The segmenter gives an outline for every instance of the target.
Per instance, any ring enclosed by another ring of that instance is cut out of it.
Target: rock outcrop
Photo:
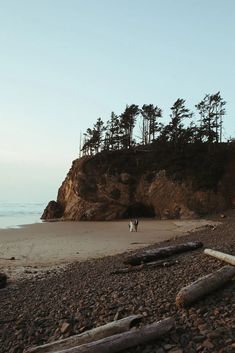
[[[190,145],[183,152],[176,151],[170,146],[159,147],[154,149],[105,152],[100,153],[95,156],[85,156],[74,161],[70,170],[58,192],[57,201],[50,201],[42,216],[43,219],[61,218],[63,220],[110,220],[137,216],[142,217],[155,217],[163,219],[172,218],[191,218],[210,213],[221,211],[230,206],[235,199],[235,191],[234,187],[235,175],[234,161],[231,161],[225,145],[212,152],[205,152],[206,146],[201,146]]]
[[[40,218],[45,219],[58,219],[62,217],[64,209],[63,208],[58,202],[54,201],[50,201],[47,206],[43,213],[42,217]]]

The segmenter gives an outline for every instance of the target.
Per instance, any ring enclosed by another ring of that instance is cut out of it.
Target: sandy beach
[[[141,220],[138,232],[128,232],[128,221],[104,222],[50,222],[38,224],[26,225],[16,229],[4,229],[0,230],[0,268],[13,276],[24,273],[25,269],[33,267],[42,268],[48,268],[77,261],[103,257],[109,255],[113,255],[132,250],[162,241],[174,238],[183,235],[188,232],[213,223],[210,221],[201,219],[199,220],[167,220],[163,221],[151,220]],[[14,257],[16,260],[9,260]]]
[[[215,249],[235,255],[234,239],[235,217],[234,211],[223,219],[217,218],[221,223],[215,226],[205,226],[206,221],[141,221],[139,234],[128,234],[126,222],[42,224],[24,227],[18,230],[0,231],[2,241],[9,250],[8,255],[17,254],[12,252],[21,249],[22,253],[17,255],[19,260],[9,262],[17,265],[17,261],[23,264],[42,260],[47,264],[49,254],[53,255],[53,263],[65,260],[72,263],[55,269],[51,269],[42,272],[33,268],[24,274],[24,280],[13,281],[9,277],[9,285],[0,291],[0,299],[3,310],[0,310],[0,353],[23,353],[26,348],[36,346],[70,336],[130,315],[138,314],[143,316],[143,326],[170,316],[175,320],[175,328],[172,333],[163,337],[159,340],[145,345],[126,350],[125,353],[184,353],[213,353],[217,352],[228,353],[234,351],[235,306],[234,295],[235,285],[234,281],[200,300],[185,310],[178,309],[175,303],[176,296],[180,289],[203,276],[220,269],[224,264],[220,261],[204,254],[202,249],[186,252],[172,257],[178,260],[170,267],[143,268],[139,271],[134,271],[114,275],[113,271],[123,268],[123,260],[127,254],[122,254],[98,258],[91,261],[72,261],[78,257],[99,256],[113,252],[118,252],[139,246],[144,246],[144,242],[155,242],[160,239],[182,234],[193,228],[198,227],[196,231],[189,232],[185,236],[163,242],[161,246],[178,244],[189,241],[201,241],[204,247]],[[83,249],[82,254],[76,254],[78,249]],[[28,246],[27,239],[31,245],[24,250],[24,245]],[[143,244],[130,244],[138,241]],[[67,331],[62,330],[66,323]],[[24,253],[26,258],[22,259]],[[37,256],[34,260],[33,255]]]

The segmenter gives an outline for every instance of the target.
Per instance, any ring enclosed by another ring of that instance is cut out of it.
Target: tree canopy
[[[136,104],[127,105],[122,113],[118,115],[112,112],[110,118],[106,123],[99,117],[91,129],[89,127],[83,135],[82,147],[81,150],[83,155],[92,155],[105,150],[112,150],[129,149],[137,146],[146,145],[156,141],[171,143],[176,146],[189,143],[207,143],[209,144],[222,142],[223,123],[223,119],[226,112],[225,107],[226,103],[221,96],[219,92],[212,94],[207,94],[199,103],[195,105],[196,113],[192,112],[186,105],[186,101],[180,97],[172,104],[169,124],[164,125],[160,120],[163,115],[163,111],[159,106],[151,104],[144,104],[141,108]]]

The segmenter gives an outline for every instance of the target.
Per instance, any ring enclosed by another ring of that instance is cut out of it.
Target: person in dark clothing
[[[136,233],[138,229],[138,226],[139,222],[137,218],[134,220],[134,227]]]

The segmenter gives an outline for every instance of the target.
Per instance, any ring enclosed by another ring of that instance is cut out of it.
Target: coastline
[[[204,219],[190,220],[163,220],[145,219],[140,221],[138,232],[129,232],[128,227],[128,221],[92,222],[49,222],[37,223],[30,225],[26,225],[16,228],[0,229],[0,271],[3,271],[12,279],[31,276],[39,272],[62,267],[70,263],[111,256],[134,250],[181,236],[196,229],[210,225],[213,226],[216,222]]]
[[[224,266],[222,262],[204,254],[201,248],[192,252],[187,252],[177,256],[178,262],[170,267],[160,267],[112,276],[111,272],[123,266],[123,259],[128,253],[94,259],[90,261],[73,262],[60,271],[52,271],[44,273],[41,277],[37,276],[15,282],[0,291],[0,298],[4,310],[0,311],[1,329],[3,333],[0,343],[0,352],[5,353],[22,353],[25,348],[49,342],[83,332],[91,328],[134,314],[139,314],[143,316],[143,325],[171,316],[176,322],[174,331],[158,341],[148,345],[126,350],[125,353],[151,353],[155,352],[168,353],[191,353],[204,352],[213,353],[217,352],[226,353],[232,352],[234,347],[235,310],[234,281],[197,302],[190,307],[183,310],[177,308],[175,304],[175,296],[181,288],[203,276],[215,271]],[[203,226],[180,237],[164,241],[160,246],[177,244],[188,241],[202,241],[204,246],[229,253],[235,254],[234,234],[235,230],[235,213],[233,212],[215,226]],[[65,333],[62,329],[65,323],[68,329]]]

